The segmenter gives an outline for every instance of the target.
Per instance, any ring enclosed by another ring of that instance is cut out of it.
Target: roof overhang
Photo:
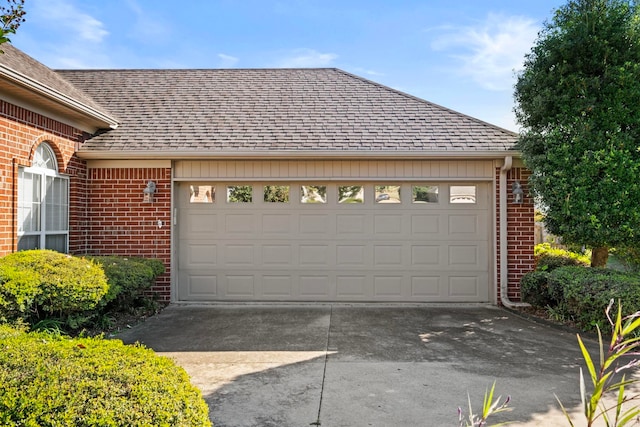
[[[390,159],[456,159],[460,160],[503,159],[507,156],[521,158],[521,153],[516,150],[494,151],[443,151],[439,152],[417,151],[305,151],[298,150],[278,151],[237,151],[233,152],[197,151],[109,151],[85,150],[81,149],[75,153],[81,158],[88,160],[142,160],[161,159],[182,160],[249,159],[253,160],[262,159],[349,159],[353,160]]]
[[[118,126],[118,122],[115,118],[92,107],[76,100],[0,63],[0,98],[12,103],[25,107],[35,112],[49,116],[62,122],[67,123],[89,133],[94,133],[99,129],[114,129]]]

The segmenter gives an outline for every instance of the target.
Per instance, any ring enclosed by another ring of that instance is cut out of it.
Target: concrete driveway
[[[512,397],[512,411],[492,421],[514,420],[513,426],[567,426],[554,396],[558,396],[566,406],[577,412],[579,399],[578,375],[582,360],[574,334],[525,320],[505,310],[490,306],[408,305],[379,306],[327,304],[286,306],[213,306],[171,305],[158,315],[117,337],[128,343],[139,341],[159,353],[175,359],[191,375],[193,383],[200,388],[211,409],[211,419],[217,427],[265,426],[293,427],[312,426],[458,426],[457,407],[468,411],[467,392],[471,397],[474,409],[480,410],[485,389],[496,381],[496,394]],[[576,414],[577,425],[582,425],[582,419]]]

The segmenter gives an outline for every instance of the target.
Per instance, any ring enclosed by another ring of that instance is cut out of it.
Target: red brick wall
[[[167,270],[158,280],[152,291],[158,294],[166,302],[170,301],[171,196],[171,168],[100,168],[89,170],[88,176],[87,209],[89,219],[84,245],[89,253],[100,255],[114,255],[149,257],[157,258],[163,261]],[[149,180],[156,182],[157,190],[152,203],[144,202],[143,191]],[[159,219],[163,224],[162,228],[158,227]]]
[[[519,283],[522,276],[526,273],[534,269],[534,257],[533,253],[534,241],[534,203],[529,193],[527,183],[530,172],[525,168],[512,168],[507,175],[507,228],[508,294],[508,298],[513,301],[520,301],[521,296]],[[498,274],[497,278],[498,286],[498,303],[500,300],[501,285],[500,280],[500,257],[501,253],[500,244],[500,184],[499,180],[500,174],[500,168],[496,168],[496,185],[497,239],[496,243],[497,251]],[[524,204],[512,204],[512,185],[516,180],[520,182],[524,191]]]
[[[15,251],[17,247],[17,208],[16,203],[18,166],[31,166],[33,153],[40,143],[47,142],[55,152],[60,173],[69,174],[71,191],[85,185],[86,173],[86,164],[74,156],[75,148],[83,139],[84,135],[81,130],[19,107],[4,101],[0,102],[0,256]],[[70,248],[74,247],[84,215],[85,210],[81,198],[71,199],[70,214]]]
[[[170,301],[170,169],[97,169],[87,170],[86,162],[73,155],[76,149],[86,136],[81,130],[0,100],[0,256],[17,251],[17,176],[18,166],[31,166],[33,153],[40,143],[47,142],[53,149],[57,158],[60,173],[68,174],[70,178],[70,213],[69,252],[76,254],[113,254],[130,256],[157,257],[164,262],[167,272],[159,278],[153,291],[158,293],[164,301]],[[143,190],[150,179],[156,182],[158,190],[153,203],[143,203]],[[163,220],[163,228],[158,228],[157,220]]]

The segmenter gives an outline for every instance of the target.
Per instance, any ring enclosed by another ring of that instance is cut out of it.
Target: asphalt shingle
[[[204,69],[200,70],[61,70],[58,74],[121,119],[119,127],[91,138],[83,146],[82,151],[160,151],[203,152],[286,151],[300,150],[309,151],[381,152],[406,151],[438,152],[445,151],[501,151],[513,149],[517,134],[337,69]]]

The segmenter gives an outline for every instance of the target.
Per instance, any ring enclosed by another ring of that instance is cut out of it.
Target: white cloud
[[[235,66],[239,61],[239,58],[228,55],[226,54],[220,53],[217,55],[220,60],[219,67],[222,68],[231,68]]]
[[[112,62],[106,44],[109,32],[103,22],[86,12],[78,8],[73,0],[31,0],[29,3],[28,20],[25,24],[24,31],[16,35],[16,46],[41,62],[52,68],[85,68],[112,67]]]
[[[529,51],[535,40],[539,29],[536,21],[525,17],[490,14],[485,21],[473,26],[459,27],[442,27],[438,31],[444,32],[432,42],[431,47],[435,50],[442,51],[456,60],[457,64],[455,71],[462,75],[470,78],[484,88],[490,90],[511,90],[515,81],[514,72],[521,70],[525,54]]]
[[[280,61],[277,66],[280,68],[315,68],[330,67],[334,61],[338,58],[338,55],[331,53],[322,53],[312,49],[297,49],[289,53],[287,57]]]
[[[101,43],[109,34],[102,22],[88,14],[81,11],[69,0],[37,0],[32,3],[32,9],[29,10],[29,19],[35,19],[40,23],[65,32],[69,40],[79,39],[85,41],[93,43]]]

